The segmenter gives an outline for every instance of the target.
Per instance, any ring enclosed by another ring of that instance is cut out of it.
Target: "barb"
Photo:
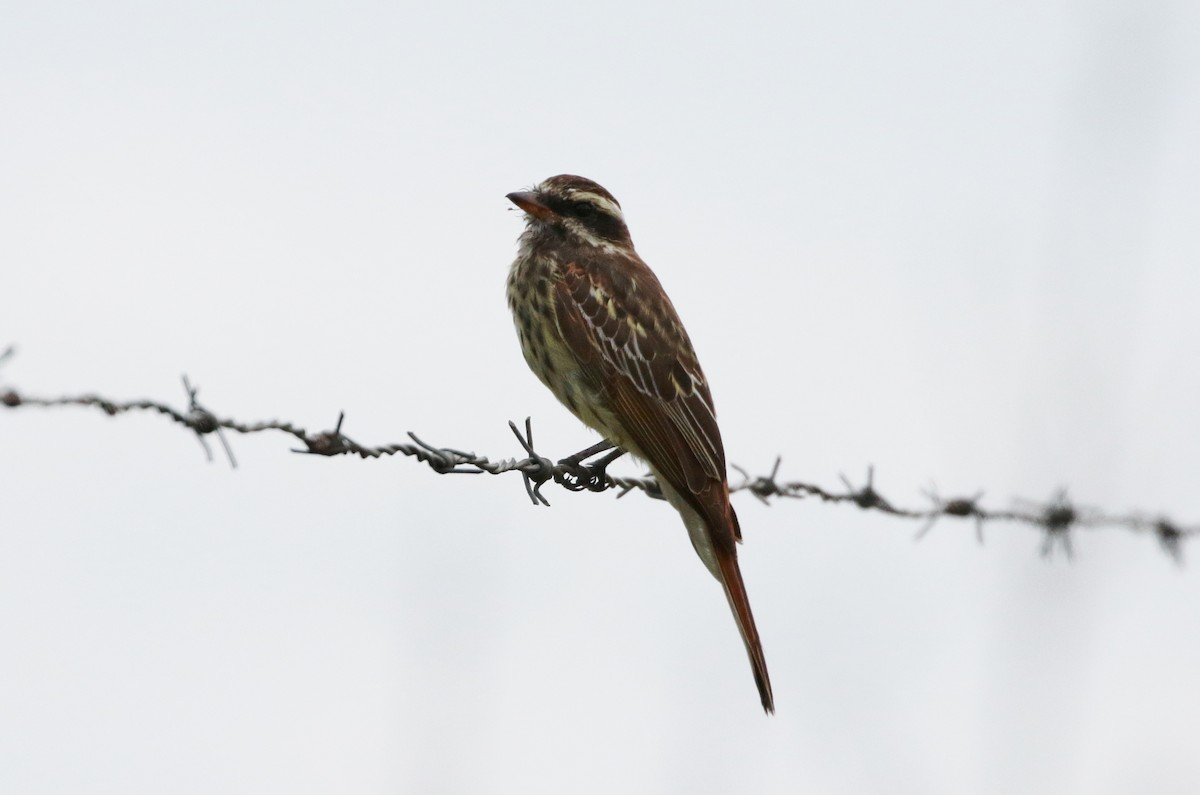
[[[627,477],[604,474],[583,488],[579,486],[581,463],[570,456],[556,462],[535,452],[531,419],[526,418],[523,431],[512,421],[508,422],[526,457],[496,460],[455,448],[433,445],[409,431],[409,442],[369,446],[354,441],[342,431],[346,414],[340,411],[334,429],[312,433],[293,423],[273,420],[249,423],[219,417],[198,401],[198,391],[184,375],[182,380],[189,405],[184,412],[152,400],[117,401],[92,394],[49,398],[27,395],[14,388],[0,388],[0,405],[12,409],[33,406],[49,408],[71,406],[95,407],[110,417],[134,411],[154,411],[195,432],[210,462],[213,455],[204,437],[216,433],[232,469],[238,466],[225,431],[247,434],[273,431],[291,436],[302,445],[291,449],[296,453],[324,456],[352,455],[367,459],[398,455],[414,458],[439,474],[501,474],[519,471],[528,497],[535,506],[550,506],[542,491],[543,486],[552,481],[570,491],[617,491],[618,499],[636,490],[651,498],[662,499],[661,489],[653,477]],[[997,522],[1022,523],[1038,529],[1042,535],[1041,554],[1048,557],[1059,546],[1070,560],[1074,555],[1074,537],[1079,529],[1105,527],[1152,534],[1163,551],[1178,564],[1183,562],[1183,543],[1200,534],[1200,526],[1186,527],[1164,516],[1148,520],[1144,514],[1110,515],[1074,504],[1062,488],[1044,502],[1017,500],[1011,509],[984,509],[982,490],[969,497],[942,498],[934,488],[924,492],[929,508],[902,508],[883,496],[875,484],[875,469],[869,465],[865,484],[857,487],[844,475],[839,475],[845,490],[833,492],[813,483],[779,480],[783,457],[777,457],[768,475],[755,475],[735,464],[730,465],[741,475],[742,482],[731,484],[730,493],[747,492],[768,506],[776,500],[814,498],[831,503],[851,503],[862,509],[923,522],[914,538],[923,539],[941,518],[973,520],[979,544],[983,543],[983,524]],[[11,346],[0,353],[0,366],[12,358],[14,350]]]
[[[1044,529],[1045,533],[1042,549],[1042,556],[1051,555],[1056,542],[1061,545],[1068,559],[1073,558],[1074,552],[1070,532],[1081,516],[1079,512],[1068,500],[1066,490],[1062,488],[1048,504],[1041,507],[1040,523]]]
[[[207,459],[211,462],[213,459],[211,451],[204,437],[207,434],[215,432],[223,447],[232,468],[236,468],[237,464],[231,448],[222,430],[221,424],[217,418],[200,404],[197,398],[198,389],[191,386],[185,373],[181,378],[189,402],[188,419],[188,426],[193,429],[206,454]]]
[[[915,536],[915,540],[920,540],[930,531],[940,516],[972,517],[976,519],[976,535],[978,543],[982,546],[984,542],[983,533],[983,521],[986,517],[985,513],[980,509],[978,503],[985,493],[981,491],[969,498],[956,498],[948,500],[944,500],[937,494],[936,485],[924,493],[933,505],[934,509],[931,516]]]

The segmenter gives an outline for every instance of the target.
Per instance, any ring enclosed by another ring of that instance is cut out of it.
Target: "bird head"
[[[560,234],[595,247],[632,248],[632,243],[619,203],[604,187],[586,178],[565,174],[547,178],[531,190],[509,193],[506,197],[525,212],[530,230],[536,233],[541,231]]]

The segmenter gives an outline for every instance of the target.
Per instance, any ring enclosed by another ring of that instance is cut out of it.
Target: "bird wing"
[[[555,287],[556,314],[565,342],[599,388],[631,440],[672,485],[706,517],[717,535],[726,529],[731,537],[713,539],[719,542],[739,537],[735,518],[731,520],[725,483],[725,456],[710,391],[687,334],[655,275],[637,258],[626,258],[615,267],[607,261],[572,262],[560,268]]]

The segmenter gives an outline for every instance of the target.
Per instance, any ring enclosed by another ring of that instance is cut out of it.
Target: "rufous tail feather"
[[[773,695],[765,658],[740,571],[735,552],[718,548],[714,550],[720,567],[722,583],[747,651],[764,710],[768,713],[774,713]]]

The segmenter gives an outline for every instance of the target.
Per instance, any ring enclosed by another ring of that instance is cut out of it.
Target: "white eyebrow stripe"
[[[614,201],[593,192],[576,190],[569,193],[569,198],[576,200],[582,200],[587,201],[593,204],[598,208],[606,213],[624,221],[623,213],[620,207]]]

